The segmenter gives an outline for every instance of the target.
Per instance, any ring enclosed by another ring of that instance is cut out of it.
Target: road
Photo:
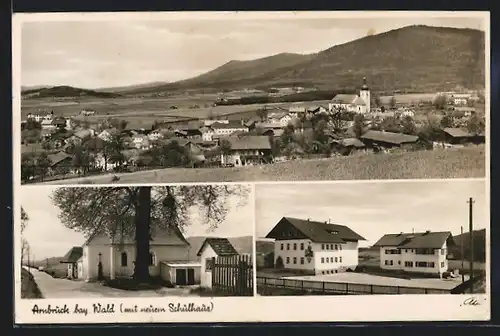
[[[44,298],[48,299],[57,298],[79,298],[108,297],[151,297],[174,296],[191,296],[188,289],[180,288],[163,288],[159,290],[128,291],[107,287],[97,283],[88,283],[84,281],[77,281],[65,279],[54,278],[48,274],[37,270],[37,269],[25,267],[33,276]]]

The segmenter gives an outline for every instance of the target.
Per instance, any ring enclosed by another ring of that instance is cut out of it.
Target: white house
[[[366,83],[366,78],[363,78],[364,82],[360,90],[359,94],[337,94],[330,102],[328,108],[330,112],[336,109],[343,109],[349,112],[353,112],[363,114],[369,113],[371,111],[370,100],[370,91]]]
[[[78,277],[78,271],[77,264],[78,260],[82,257],[83,252],[83,248],[81,247],[72,247],[68,252],[63,258],[63,259],[59,262],[67,265],[67,277],[70,279],[77,279]]]
[[[235,256],[239,254],[227,238],[207,238],[203,243],[200,248],[197,254],[201,261],[201,287],[210,288],[212,287],[212,283],[213,259],[222,256]]]
[[[140,134],[138,134],[134,136],[132,140],[134,147],[138,149],[145,150],[152,148],[150,141],[146,135]]]
[[[231,120],[230,122],[224,123],[217,122],[212,124],[209,126],[213,131],[214,133],[212,137],[215,136],[228,136],[236,132],[248,132],[248,127],[244,126],[240,121],[233,121]],[[205,140],[208,141],[212,141],[210,140]],[[202,137],[203,139],[203,134]]]
[[[136,255],[136,246],[134,237],[130,237],[124,234],[118,234],[112,239],[107,235],[103,233],[97,233],[84,242],[82,256],[77,262],[78,272],[78,278],[88,281],[96,280],[99,276],[99,262],[102,266],[102,276],[112,279],[118,277],[131,277],[134,272],[134,267]],[[151,276],[160,276],[161,264],[171,262],[181,262],[185,264],[189,262],[189,255],[190,245],[178,228],[160,228],[157,223],[152,231],[150,244],[149,271]]]
[[[449,232],[435,232],[427,231],[420,233],[409,233],[387,234],[378,240],[374,246],[380,248],[380,268],[388,270],[396,270],[408,272],[432,274],[442,278],[442,274],[448,270],[447,252],[450,245],[454,245],[452,234]]]
[[[265,238],[270,238],[275,239],[274,247],[275,267],[289,269],[300,270],[305,273],[316,274],[332,274],[350,269],[354,270],[358,264],[358,242],[365,239],[361,236],[346,226],[321,222],[293,218],[287,217],[283,217],[269,233]]]
[[[288,111],[280,109],[276,109],[269,112],[268,111],[267,119],[267,123],[277,123],[281,125],[283,127],[287,126],[289,123],[293,118],[293,116]]]
[[[148,135],[148,139],[151,141],[157,141],[163,138],[163,134],[159,131],[161,130],[152,130]]]
[[[454,106],[455,105],[467,105],[469,99],[472,95],[468,93],[455,93],[450,96],[450,99]]]
[[[101,139],[107,142],[111,141],[112,137],[118,133],[118,130],[114,128],[110,129],[106,129],[99,133],[98,136]]]

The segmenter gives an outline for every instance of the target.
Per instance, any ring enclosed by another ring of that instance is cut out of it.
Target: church
[[[330,101],[329,106],[329,111],[341,109],[351,112],[365,114],[370,112],[370,91],[366,83],[366,76],[363,79],[363,84],[360,90],[359,94],[338,94]]]

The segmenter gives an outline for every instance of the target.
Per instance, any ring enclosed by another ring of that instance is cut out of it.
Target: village
[[[438,148],[451,148],[482,144],[485,140],[485,124],[484,95],[480,92],[437,92],[432,100],[407,102],[398,102],[395,97],[383,103],[377,94],[372,94],[365,77],[358,93],[350,94],[337,94],[328,102],[319,104],[307,102],[260,106],[252,114],[242,113],[241,119],[214,115],[204,118],[186,118],[168,122],[160,120],[139,123],[111,116],[96,123],[87,118],[100,114],[98,110],[84,109],[76,116],[58,116],[57,107],[46,114],[28,114],[21,124],[22,131],[21,180],[26,183],[93,175],[122,173],[175,167],[188,168],[219,168],[270,165],[285,161],[355,155],[359,153],[372,154],[400,151],[432,150]]]

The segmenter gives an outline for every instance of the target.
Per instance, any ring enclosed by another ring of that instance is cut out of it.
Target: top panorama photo
[[[236,14],[220,13],[178,13],[182,19],[171,13],[163,19],[128,20],[122,13],[100,21],[68,16],[67,20],[28,20],[19,22],[21,54],[13,56],[19,64],[20,102],[20,159],[20,181],[25,184],[85,184],[337,180],[456,178],[480,178],[486,175],[488,101],[486,57],[489,16],[435,16],[386,13],[365,16],[361,13],[319,13],[315,16],[289,13],[241,13]]]

